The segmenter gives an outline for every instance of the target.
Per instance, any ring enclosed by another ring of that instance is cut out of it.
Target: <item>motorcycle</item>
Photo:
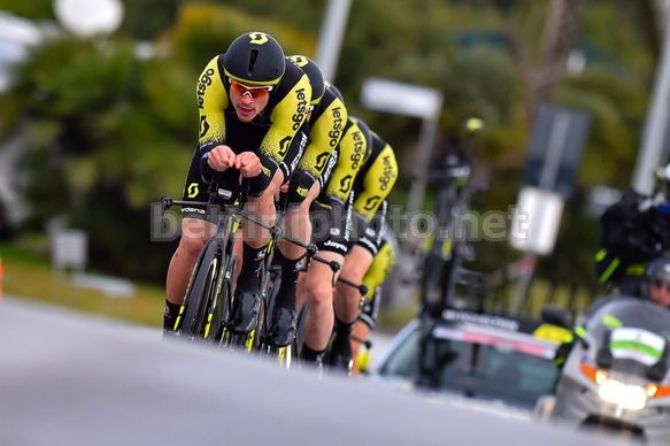
[[[653,444],[670,444],[670,326],[670,312],[652,303],[629,297],[616,296],[604,299],[583,325],[575,329],[573,347],[568,355],[557,385],[555,396],[541,400],[537,413],[563,423],[586,429],[622,433],[631,438]]]

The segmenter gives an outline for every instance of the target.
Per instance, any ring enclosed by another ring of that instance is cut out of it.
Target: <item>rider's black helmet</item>
[[[260,32],[250,32],[237,37],[231,44],[223,57],[224,72],[227,77],[248,85],[277,85],[284,74],[286,61],[283,50],[277,41],[268,34]]]
[[[308,77],[312,90],[312,97],[310,105],[316,107],[324,95],[325,89],[325,81],[321,70],[315,62],[306,56],[298,55],[293,55],[288,57],[288,59],[302,69]]]
[[[343,102],[344,102],[344,98],[342,94],[337,87],[336,87],[332,84],[328,82],[326,82],[326,88],[328,88],[331,92],[335,94],[335,96],[341,100]]]

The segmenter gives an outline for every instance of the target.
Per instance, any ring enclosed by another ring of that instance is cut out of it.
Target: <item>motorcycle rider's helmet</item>
[[[646,277],[644,293],[648,298],[660,304],[661,303],[652,298],[652,288],[665,287],[667,292],[670,292],[670,256],[666,255],[658,258],[649,263],[646,270]]]
[[[646,276],[648,280],[660,280],[665,282],[670,283],[670,256],[666,255],[658,258],[650,262],[646,270]]]

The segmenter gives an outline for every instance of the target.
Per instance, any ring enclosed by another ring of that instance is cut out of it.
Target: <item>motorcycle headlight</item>
[[[647,389],[641,386],[627,384],[608,378],[602,378],[598,384],[598,396],[605,402],[619,406],[627,410],[634,411],[643,409],[646,405],[648,396]]]

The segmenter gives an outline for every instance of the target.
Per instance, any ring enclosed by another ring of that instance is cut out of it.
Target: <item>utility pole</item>
[[[345,32],[351,4],[351,0],[329,0],[326,12],[320,33],[317,52],[317,62],[323,73],[325,80],[332,82],[334,80],[342,42]]]
[[[661,164],[665,142],[666,127],[669,121],[670,83],[670,28],[669,24],[670,14],[665,14],[666,25],[664,31],[664,38],[662,50],[653,91],[642,137],[642,141],[636,164],[632,186],[637,192],[649,194],[653,192],[654,183],[653,174],[655,169]]]

